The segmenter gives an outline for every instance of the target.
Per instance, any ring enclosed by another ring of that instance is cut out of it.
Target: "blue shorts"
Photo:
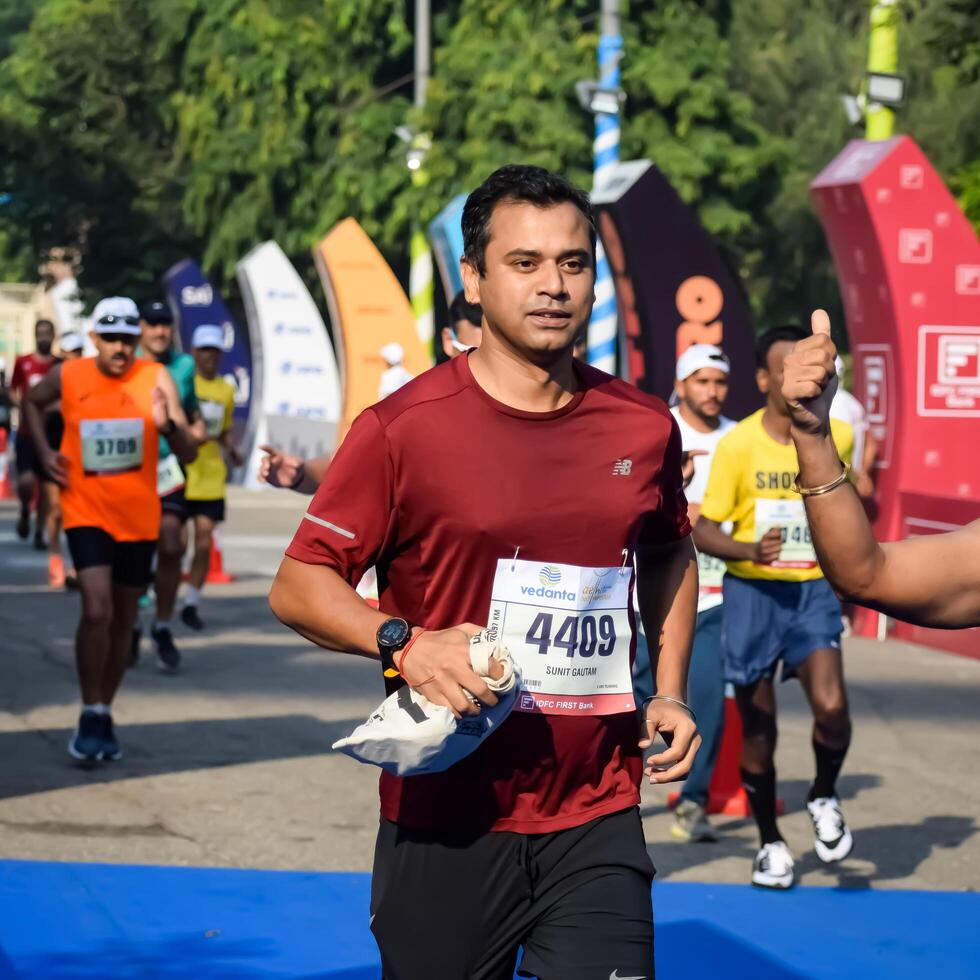
[[[841,605],[829,583],[824,578],[802,582],[787,582],[740,578],[727,573],[723,580],[724,612],[721,639],[726,681],[740,686],[751,684],[763,677],[773,677],[779,660],[783,662],[782,679],[787,680],[816,649],[839,648],[842,628]]]

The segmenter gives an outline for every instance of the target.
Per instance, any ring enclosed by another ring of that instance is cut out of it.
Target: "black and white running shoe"
[[[815,836],[815,851],[820,860],[825,863],[837,862],[847,857],[853,847],[853,837],[845,821],[839,800],[835,797],[821,797],[807,802],[807,806],[813,825]]]
[[[754,859],[752,877],[751,881],[754,886],[775,889],[790,889],[795,882],[794,859],[786,843],[780,840],[762,846]]]

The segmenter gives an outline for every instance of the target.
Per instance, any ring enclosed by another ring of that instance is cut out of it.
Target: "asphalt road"
[[[78,597],[45,587],[45,558],[14,537],[14,503],[0,505],[0,857],[260,868],[368,870],[377,822],[376,773],[330,751],[331,742],[360,722],[382,697],[376,671],[367,661],[317,649],[278,625],[265,602],[270,579],[304,507],[303,499],[286,492],[232,492],[224,539],[227,566],[238,578],[232,585],[208,588],[202,610],[208,629],[199,635],[176,629],[185,664],[177,677],[158,673],[146,642],[141,663],[127,677],[114,711],[125,754],[121,761],[85,771],[64,750],[78,711],[72,641]],[[980,662],[909,645],[850,639],[844,642],[856,735],[839,785],[856,842],[852,858],[829,870],[816,861],[803,801],[812,773],[808,710],[795,682],[781,687],[778,774],[787,812],[781,825],[797,858],[802,883],[857,887],[974,890],[980,877],[980,720]],[[670,840],[665,788],[646,788],[643,809],[649,847],[662,879],[745,883],[756,845],[754,827],[745,820],[715,818],[723,837],[715,844],[683,844]]]

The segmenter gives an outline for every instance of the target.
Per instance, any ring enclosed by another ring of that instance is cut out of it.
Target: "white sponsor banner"
[[[245,302],[253,361],[254,402],[258,419],[255,446],[282,436],[284,427],[290,431],[289,445],[280,448],[308,458],[333,449],[341,410],[341,388],[335,355],[327,330],[307,289],[281,248],[271,240],[250,251],[237,265],[237,274]],[[247,465],[245,485],[257,487],[257,471],[262,454],[256,447]]]

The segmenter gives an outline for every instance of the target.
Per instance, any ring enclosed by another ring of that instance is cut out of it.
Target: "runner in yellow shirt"
[[[761,887],[788,888],[794,883],[793,858],[776,825],[774,756],[776,741],[776,706],[773,679],[780,659],[783,678],[799,676],[814,716],[813,743],[817,774],[806,801],[815,831],[817,856],[826,863],[845,858],[854,844],[834,788],[850,741],[851,727],[844,682],[840,642],[841,604],[817,563],[801,495],[794,489],[800,468],[790,432],[790,411],[781,391],[784,359],[810,331],[794,325],[769,329],[757,341],[757,381],[767,405],[735,426],[717,445],[694,536],[699,551],[724,559],[722,649],[726,680],[734,684],[743,727],[742,777],[760,832],[761,846],[754,861],[752,883]],[[831,420],[833,438],[842,461],[849,462],[853,447],[853,430],[847,423]],[[725,533],[720,524],[733,521],[733,533]]]
[[[200,446],[196,460],[187,467],[185,494],[187,511],[194,528],[193,556],[188,585],[185,590],[181,618],[185,625],[197,631],[205,627],[198,610],[202,590],[209,566],[213,532],[217,524],[224,521],[227,471],[226,454],[234,466],[241,465],[242,459],[231,438],[234,403],[234,387],[217,373],[224,347],[224,330],[218,325],[201,325],[195,329],[192,339],[192,352],[196,366],[194,382],[195,393],[206,430],[206,441]]]

